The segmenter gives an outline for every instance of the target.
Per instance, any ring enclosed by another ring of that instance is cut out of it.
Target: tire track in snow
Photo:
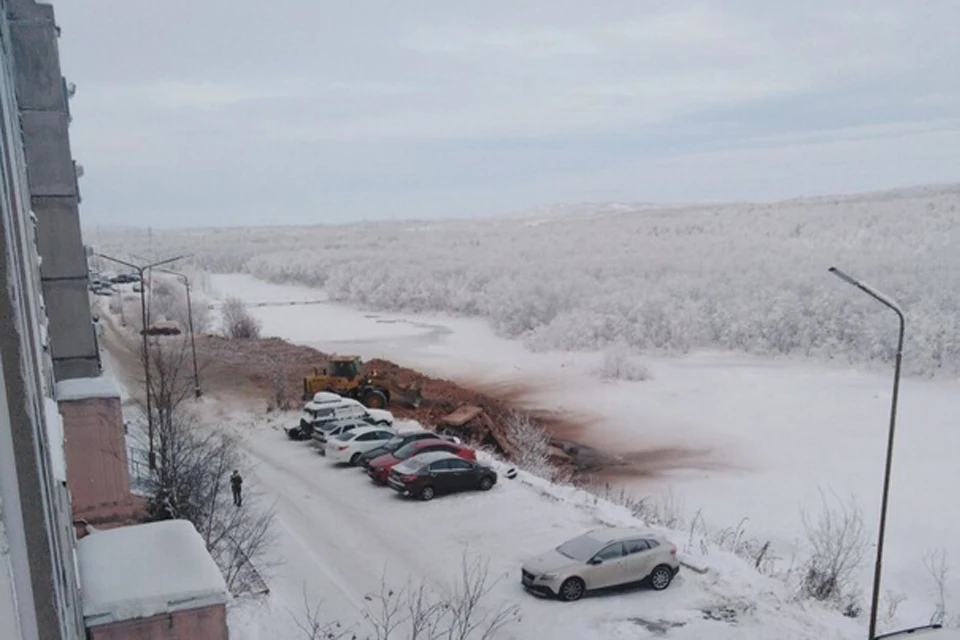
[[[318,565],[325,565],[330,573],[343,579],[346,586],[359,578],[366,587],[358,590],[356,582],[348,587],[351,592],[351,600],[358,601],[368,594],[378,592],[385,577],[393,573],[398,561],[404,583],[409,579],[425,579],[431,587],[442,593],[448,591],[447,580],[453,576],[439,576],[408,553],[408,549],[420,546],[419,540],[402,530],[403,526],[391,527],[389,536],[382,533],[389,524],[384,518],[378,519],[380,498],[395,499],[390,489],[387,495],[372,495],[369,505],[340,498],[335,485],[344,482],[369,482],[366,477],[337,478],[328,476],[326,484],[288,464],[250,439],[244,439],[241,446],[260,464],[254,467],[254,474],[262,480],[269,494],[295,513],[297,522],[286,519],[285,526],[310,549],[322,547]],[[311,450],[293,452],[315,456],[318,463],[330,463]],[[305,500],[292,498],[292,492],[308,492]],[[388,557],[385,565],[373,566],[380,556]],[[330,469],[348,475],[357,469]],[[356,575],[358,566],[364,569],[361,576]]]

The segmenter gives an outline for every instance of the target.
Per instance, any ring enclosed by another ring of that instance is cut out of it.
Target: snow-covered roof
[[[121,398],[119,387],[112,377],[102,375],[96,377],[71,379],[61,381],[56,384],[56,401],[68,401],[83,400],[95,398]]]
[[[55,479],[61,482],[66,482],[66,464],[64,450],[64,435],[62,419],[57,403],[49,398],[44,398],[44,413],[47,437],[51,460],[51,469]]]
[[[88,627],[225,603],[229,597],[223,576],[206,549],[202,538],[189,521],[171,520],[94,532],[76,542],[81,580],[84,618]]]

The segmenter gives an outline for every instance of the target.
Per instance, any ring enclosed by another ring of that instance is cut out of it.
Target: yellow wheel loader
[[[361,359],[357,356],[330,356],[326,370],[315,370],[303,380],[304,401],[309,401],[317,392],[326,391],[336,393],[342,396],[356,399],[369,408],[385,409],[391,402],[391,386],[384,380],[380,379],[375,371],[365,375],[361,371]],[[404,401],[415,408],[419,406],[422,398],[419,389],[403,388],[398,390]]]

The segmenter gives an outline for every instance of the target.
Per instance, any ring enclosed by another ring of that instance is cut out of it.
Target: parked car
[[[328,458],[335,462],[356,465],[361,455],[365,452],[378,447],[396,436],[396,432],[392,429],[381,427],[359,427],[342,433],[332,438],[328,437],[325,444],[325,452]]]
[[[491,468],[472,460],[465,460],[456,454],[446,451],[432,451],[417,455],[398,464],[391,469],[388,479],[389,486],[402,494],[414,496],[426,501],[432,500],[436,495],[469,490],[489,491],[497,483],[497,473]]]
[[[369,476],[378,484],[385,485],[388,480],[390,470],[399,463],[422,453],[441,451],[452,453],[467,460],[476,460],[476,452],[472,449],[461,444],[438,438],[431,439],[421,439],[409,443],[391,453],[385,454],[371,461],[366,469]]]
[[[139,275],[132,273],[123,273],[115,276],[109,279],[114,283],[119,284],[125,284],[130,283],[139,282]]]
[[[451,442],[460,443],[459,439],[452,436],[439,435],[433,432],[421,430],[399,433],[390,440],[376,448],[362,454],[358,461],[358,465],[362,466],[366,469],[373,460],[379,457],[393,452],[410,443],[418,440],[433,439],[443,439]]]
[[[369,426],[365,421],[355,419],[342,420],[324,423],[313,429],[311,437],[312,443],[322,455],[326,455],[326,446],[328,441],[341,435],[359,429],[365,428]]]
[[[313,400],[305,405],[303,414],[298,425],[287,430],[287,435],[292,439],[309,439],[318,427],[333,421],[351,419],[358,419],[371,426],[392,426],[394,418],[391,412],[385,410],[369,409],[356,400],[342,397],[332,393],[326,392],[321,392],[315,395]],[[323,393],[325,396],[318,398]]]
[[[579,600],[587,591],[647,581],[654,590],[663,590],[669,586],[680,567],[677,555],[677,547],[661,535],[646,530],[610,527],[592,530],[524,563],[521,570],[522,585],[528,590],[557,597],[566,601]]]

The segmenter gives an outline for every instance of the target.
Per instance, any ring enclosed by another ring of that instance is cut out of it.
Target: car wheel
[[[652,572],[649,579],[651,587],[655,590],[660,591],[665,589],[671,584],[674,574],[673,570],[668,565],[659,565]]]
[[[421,491],[419,496],[421,500],[426,501],[432,500],[435,496],[435,492],[433,488],[429,486],[425,486]]]
[[[585,584],[581,578],[569,578],[561,584],[559,591],[559,598],[567,602],[579,600],[583,595],[585,591]]]
[[[493,480],[488,477],[484,477],[480,480],[479,487],[480,491],[488,491],[492,488],[493,484]]]
[[[358,452],[353,454],[350,459],[349,462],[351,466],[357,466],[358,463],[361,455],[362,454]]]

